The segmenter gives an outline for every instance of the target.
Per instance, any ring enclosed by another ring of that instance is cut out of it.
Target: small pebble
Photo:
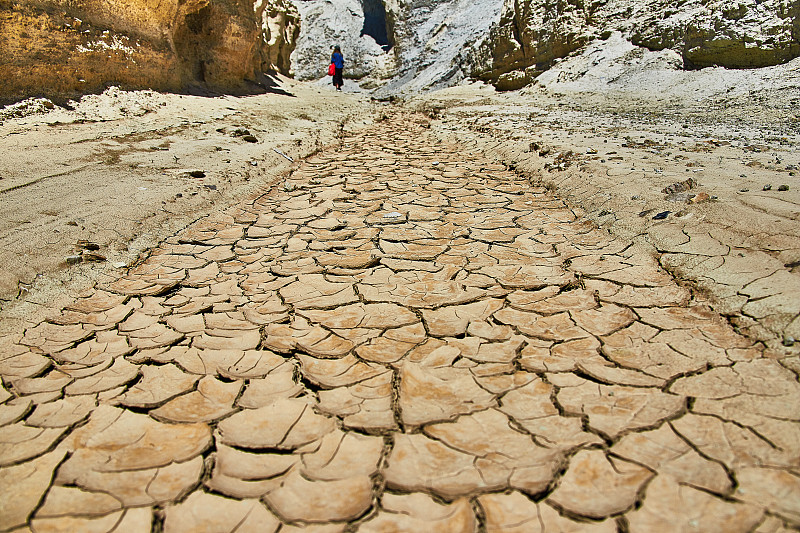
[[[767,191],[771,190],[772,187],[771,184],[765,184],[762,189],[763,191]]]
[[[789,347],[793,346],[795,342],[795,340],[793,336],[785,336],[782,342],[783,346]]]
[[[92,262],[104,262],[107,260],[106,257],[100,254],[92,253],[84,253],[82,256],[83,261]]]
[[[789,190],[789,186],[785,184],[778,186],[778,191],[787,191]]]
[[[86,250],[92,251],[96,251],[100,249],[100,247],[98,244],[85,240],[78,240],[76,244],[77,246]]]
[[[670,213],[670,211],[665,211],[658,213],[651,218],[654,220],[662,220],[667,218]]]

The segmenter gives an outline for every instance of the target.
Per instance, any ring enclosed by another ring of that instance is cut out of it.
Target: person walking
[[[343,82],[343,75],[342,75],[344,64],[344,59],[339,45],[334,46],[331,58],[331,63],[334,65],[335,71],[333,75],[333,84],[336,89],[340,91],[342,90]]]

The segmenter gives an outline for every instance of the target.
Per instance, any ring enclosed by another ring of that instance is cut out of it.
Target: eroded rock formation
[[[292,3],[288,0],[255,0],[255,11],[258,19],[261,23],[262,36],[259,42],[261,49],[262,62],[261,71],[267,71],[274,70],[286,75],[290,74],[291,66],[291,55],[296,45],[300,32],[300,14]]]
[[[406,92],[440,88],[457,83],[469,77],[471,68],[467,58],[474,55],[476,46],[485,40],[493,23],[499,20],[503,2],[499,0],[385,0],[387,17],[395,38],[400,71],[397,78],[384,88],[384,92],[389,93],[399,90]]]
[[[686,68],[701,68],[714,65],[732,68],[754,68],[780,64],[800,55],[800,3],[796,0],[728,0],[668,2],[661,0],[634,2],[627,0],[590,1],[578,0],[505,0],[500,22],[492,28],[490,37],[476,58],[473,74],[492,82],[500,89],[516,89],[529,83],[537,75],[550,67],[555,60],[566,56],[598,38],[605,38],[613,31],[619,31],[633,44],[653,50],[671,49],[681,54]]]
[[[502,0],[352,0],[330,1],[294,0],[302,16],[304,28],[293,58],[294,72],[299,79],[317,79],[324,76],[332,45],[341,45],[346,61],[345,78],[357,80],[363,89],[377,89],[377,96],[401,93],[409,93],[452,85],[469,76],[472,63],[464,58],[473,56],[473,48],[485,39],[493,22],[499,20]]]
[[[5,101],[32,96],[65,97],[98,90],[112,83],[127,88],[149,88],[163,90],[180,90],[191,84],[202,84],[214,90],[236,91],[245,89],[247,81],[256,80],[262,71],[272,69],[289,73],[289,57],[299,30],[299,15],[290,3],[285,0],[140,0],[32,0],[28,1],[0,0],[0,45],[6,52],[0,60],[0,94]]]
[[[359,81],[362,88],[377,89],[378,95],[414,92],[451,85],[469,77],[481,78],[504,90],[522,88],[561,59],[617,32],[633,45],[654,51],[672,51],[679,55],[683,64],[679,68],[695,69],[710,66],[734,68],[755,68],[780,64],[800,55],[800,0],[684,0],[676,3],[663,0],[487,0],[357,0],[329,1],[293,0],[303,16],[305,29],[292,62],[300,79],[317,79],[323,76],[332,44],[341,44],[349,61],[344,75]]]
[[[323,78],[332,45],[341,45],[346,57],[345,77],[357,80],[363,89],[376,89],[378,96],[440,88],[472,76],[488,81],[503,90],[522,88],[559,60],[617,32],[633,45],[651,50],[676,52],[687,69],[718,65],[730,68],[755,68],[783,63],[800,55],[800,0],[685,0],[676,3],[663,0],[411,0],[53,0],[0,0],[0,45],[9,52],[0,59],[0,97],[7,101],[35,95],[51,96],[81,94],[115,83],[126,88],[180,89],[196,83],[218,90],[239,91],[265,71],[274,70],[306,80]],[[306,30],[300,35],[300,16]]]

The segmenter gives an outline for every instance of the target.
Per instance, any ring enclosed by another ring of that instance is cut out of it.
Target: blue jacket
[[[342,54],[338,52],[334,52],[332,55],[331,61],[335,66],[338,69],[343,69],[344,63],[344,59]]]

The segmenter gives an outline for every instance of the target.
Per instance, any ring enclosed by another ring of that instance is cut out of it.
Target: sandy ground
[[[101,95],[86,96],[70,110],[32,101],[0,110],[0,302],[3,316],[2,330],[40,319],[47,309],[69,301],[69,296],[91,285],[104,276],[116,276],[145,255],[153,246],[207,213],[221,209],[273,183],[293,168],[292,162],[335,142],[344,129],[353,129],[373,121],[373,104],[361,96],[338,94],[327,88],[279,78],[272,93],[245,97],[213,97],[121,91],[112,88]]]
[[[498,93],[484,84],[470,84],[424,95],[401,104],[434,116],[432,128],[442,138],[478,148],[548,186],[607,230],[648,249],[665,267],[704,296],[743,332],[782,352],[800,335],[800,117],[792,110],[798,61],[779,70],[746,73],[709,69],[696,73],[649,74],[648,83],[633,80],[629,63],[621,86],[603,92],[578,58],[561,66],[535,87],[512,93]],[[156,244],[210,211],[219,210],[283,177],[294,166],[281,153],[297,159],[335,141],[339,131],[361,127],[384,113],[366,94],[336,94],[326,86],[280,79],[274,93],[242,98],[110,92],[84,98],[73,110],[53,109],[15,118],[7,107],[0,129],[0,218],[0,292],[4,329],[38,321],[47,311],[103,277],[118,275]],[[604,74],[616,68],[624,54],[609,52]],[[692,188],[669,195],[664,188],[690,179]],[[240,129],[247,129],[257,142],[247,142]],[[86,242],[98,245],[98,250],[86,250]],[[106,260],[91,262],[94,253]]]

